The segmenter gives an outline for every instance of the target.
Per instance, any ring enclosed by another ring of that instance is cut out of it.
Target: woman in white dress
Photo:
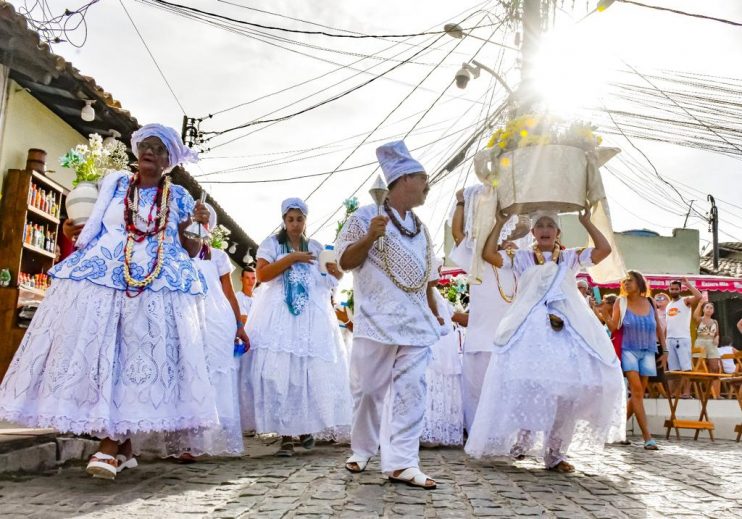
[[[252,391],[253,422],[257,433],[276,433],[283,436],[278,456],[291,456],[294,451],[293,437],[298,436],[302,446],[310,450],[314,444],[313,434],[330,428],[350,425],[352,408],[348,376],[348,361],[331,301],[331,294],[342,275],[335,263],[327,263],[327,275],[322,275],[316,263],[323,246],[314,240],[308,240],[305,235],[308,207],[299,198],[289,198],[282,203],[283,228],[262,242],[257,253],[257,279],[262,283],[260,296],[254,303],[247,325],[252,350],[246,357]]]
[[[582,266],[591,266],[605,259],[612,252],[609,243],[591,221],[589,210],[578,216],[596,246],[588,249],[560,249],[558,215],[542,211],[532,217],[535,244],[532,250],[498,251],[496,240],[505,221],[504,215],[498,215],[497,223],[484,247],[483,258],[498,268],[509,261],[519,278],[518,292],[494,337],[495,347],[485,379],[479,404],[466,447],[466,452],[475,457],[509,455],[518,459],[527,454],[541,454],[548,470],[571,473],[575,469],[566,459],[567,450],[586,447],[601,448],[604,443],[623,439],[625,435],[625,392],[622,372],[610,340],[576,288],[575,272]]]
[[[173,432],[147,439],[146,446],[155,445],[159,456],[176,456],[183,463],[194,462],[196,456],[206,455],[215,456],[236,456],[242,454],[244,447],[240,418],[238,384],[238,361],[235,357],[235,344],[239,341],[249,347],[249,341],[241,319],[241,310],[232,286],[231,274],[234,268],[227,254],[219,248],[204,246],[194,261],[199,271],[203,276],[208,289],[205,298],[206,335],[205,352],[210,381],[214,389],[219,425],[198,431]],[[209,228],[216,229],[216,213],[210,205],[206,204],[211,213]]]
[[[209,209],[195,201],[183,187],[171,183],[168,171],[181,162],[195,161],[196,155],[184,146],[176,130],[155,124],[145,126],[132,135],[132,149],[139,160],[138,174],[123,171],[110,173],[103,179],[92,214],[82,229],[65,224],[64,233],[77,236],[76,251],[49,271],[54,280],[19,347],[0,388],[0,417],[32,427],[53,428],[64,433],[87,434],[102,438],[98,451],[91,458],[86,471],[94,476],[112,479],[123,469],[135,467],[130,438],[154,432],[193,430],[218,424],[214,394],[209,379],[204,351],[203,283],[190,257],[197,254],[201,243],[183,234],[192,217],[203,224],[209,221]]]
[[[455,308],[436,289],[435,294],[439,315],[444,321],[443,325],[450,331],[431,347],[431,359],[427,367],[425,376],[427,387],[424,426],[420,441],[424,446],[458,446],[463,445],[464,415],[462,387],[461,331],[452,320]]]

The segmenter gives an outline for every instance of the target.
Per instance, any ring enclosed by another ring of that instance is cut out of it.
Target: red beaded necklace
[[[151,206],[146,220],[138,215],[139,201],[139,187],[141,180],[137,173],[131,181],[127,189],[125,200],[124,217],[127,236],[124,258],[124,279],[127,285],[126,293],[128,297],[135,297],[142,293],[146,287],[154,281],[160,273],[164,258],[164,243],[170,207],[169,200],[170,177],[164,176],[159,182],[154,202]],[[137,280],[131,274],[131,259],[133,255],[134,242],[143,242],[146,237],[157,235],[157,254],[151,270],[143,279]],[[137,219],[145,223],[147,228],[143,231],[136,226]],[[133,294],[129,292],[130,288],[134,290]]]

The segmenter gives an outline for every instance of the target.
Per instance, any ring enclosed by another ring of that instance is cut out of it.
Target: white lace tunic
[[[435,343],[440,335],[439,326],[428,305],[425,286],[418,292],[408,293],[398,288],[385,272],[384,261],[388,262],[389,269],[401,284],[408,286],[414,286],[420,283],[425,275],[427,262],[434,263],[432,243],[427,247],[428,234],[424,229],[414,238],[404,237],[391,222],[387,227],[385,237],[385,253],[380,252],[377,244],[372,247],[365,262],[353,271],[354,304],[354,337],[364,338],[391,345],[429,346]],[[366,235],[371,219],[377,215],[377,207],[370,205],[359,208],[347,221],[336,240],[337,257],[342,257],[347,248]],[[432,267],[427,281],[435,281],[439,276]],[[407,214],[408,227],[412,230],[411,219]]]

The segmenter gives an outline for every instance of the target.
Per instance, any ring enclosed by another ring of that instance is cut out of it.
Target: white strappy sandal
[[[437,483],[431,478],[430,478],[417,467],[404,469],[399,475],[393,476],[391,472],[388,477],[389,481],[395,483],[404,483],[410,486],[422,488],[428,490],[432,490],[437,488]],[[432,485],[427,485],[428,480],[433,481]]]
[[[345,467],[349,472],[354,473],[359,473],[363,472],[366,468],[371,459],[370,457],[368,458],[358,455],[354,454],[345,461]],[[359,469],[352,468],[348,465],[355,464]]]
[[[137,467],[138,463],[136,459],[133,455],[129,458],[122,454],[116,456],[117,461],[118,459],[117,473],[119,473],[126,469],[132,469]]]
[[[108,479],[115,479],[118,472],[118,460],[113,456],[100,452],[96,452],[90,459],[85,471],[95,478]]]

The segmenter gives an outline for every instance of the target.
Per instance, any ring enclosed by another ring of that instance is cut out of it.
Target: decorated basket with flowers
[[[110,171],[122,170],[127,168],[129,158],[124,143],[110,138],[105,144],[100,134],[90,134],[88,143],[77,145],[60,158],[60,166],[72,169],[75,173],[75,177],[72,183],[73,187],[66,200],[67,213],[76,225],[84,224],[90,215],[98,195],[97,182]]]
[[[511,120],[494,132],[485,149],[478,153],[475,159],[475,170],[481,182],[496,187],[499,207],[511,214],[526,214],[538,209],[546,209],[561,212],[570,212],[582,209],[588,200],[591,184],[597,182],[598,168],[619,151],[611,148],[601,148],[602,138],[594,133],[596,127],[581,121],[570,122],[551,115],[527,114]]]

